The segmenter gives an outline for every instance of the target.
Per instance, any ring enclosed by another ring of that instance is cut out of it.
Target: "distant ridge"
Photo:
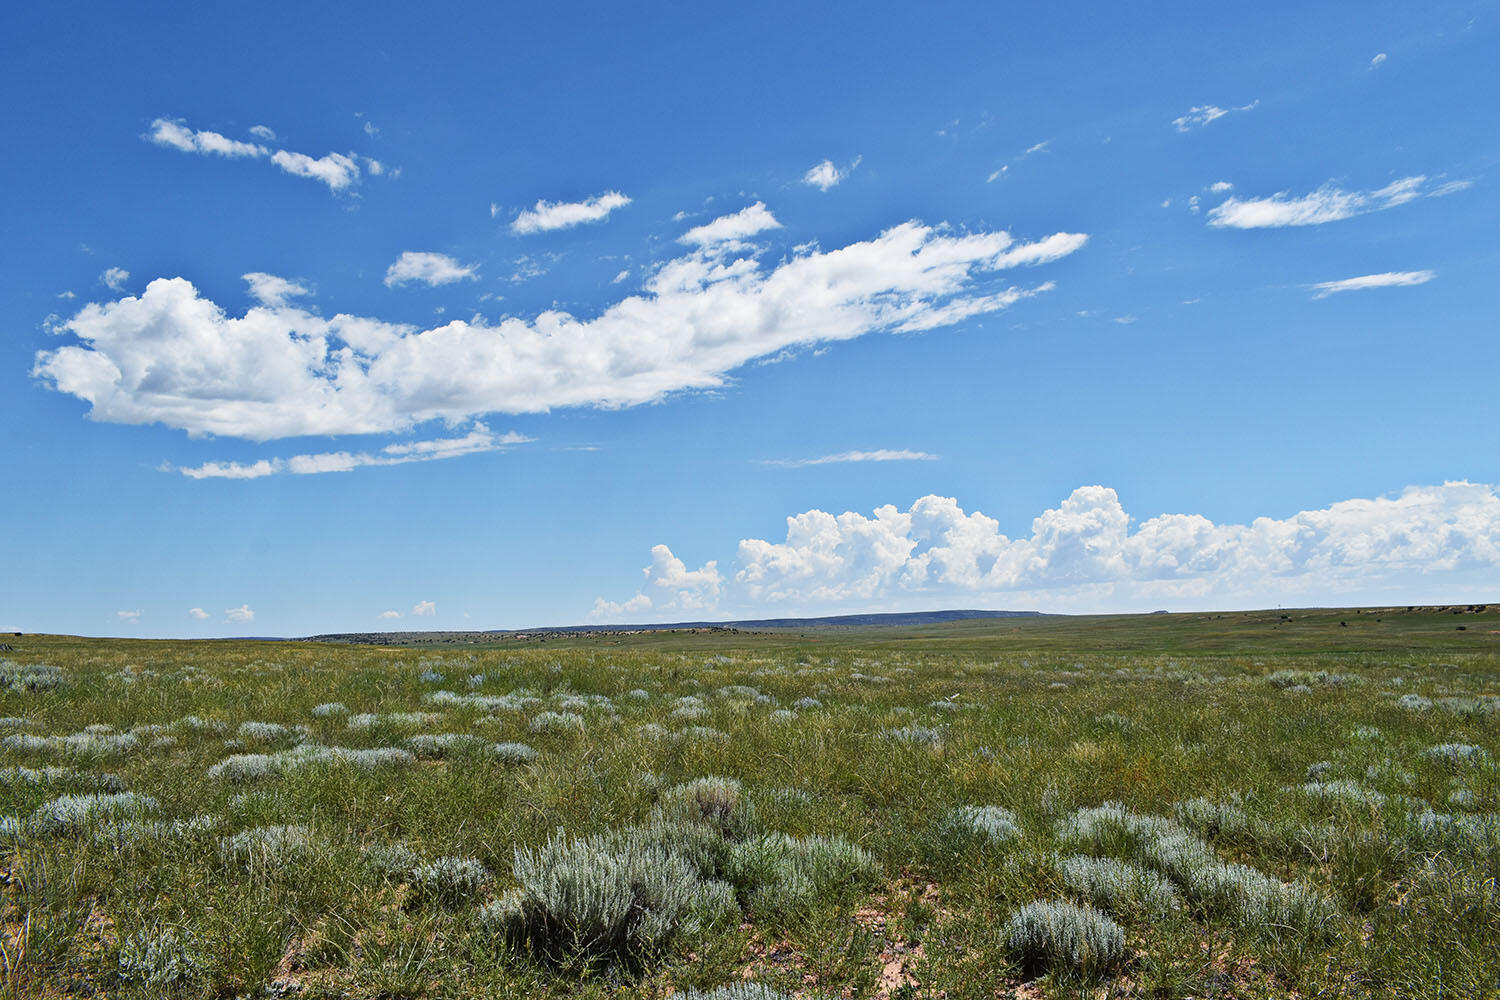
[[[976,619],[1044,617],[1042,612],[1025,611],[962,609],[925,612],[858,614],[802,618],[786,618],[722,621],[697,621],[666,623],[555,626],[520,629],[500,629],[461,631],[337,633],[308,636],[303,641],[339,643],[379,643],[384,639],[408,640],[419,637],[511,637],[600,633],[631,633],[693,629],[701,630],[794,629],[883,626],[908,626]]]

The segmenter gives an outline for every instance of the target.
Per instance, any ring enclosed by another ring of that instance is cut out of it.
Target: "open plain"
[[[4,997],[668,997],[1486,997],[1500,983],[1500,612],[1461,606],[967,621],[908,626],[566,635],[423,647],[264,641],[138,641],[21,635],[0,656],[0,864],[4,893]]]

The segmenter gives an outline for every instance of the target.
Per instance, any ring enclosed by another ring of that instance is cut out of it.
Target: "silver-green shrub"
[[[1171,882],[1156,873],[1129,862],[1108,858],[1075,855],[1064,859],[1058,868],[1067,889],[1097,907],[1121,915],[1137,914],[1159,919],[1178,908],[1180,900]]]
[[[409,737],[406,744],[419,759],[440,759],[467,748],[477,745],[479,741],[477,737],[464,733],[442,733],[438,734],[421,734]]]
[[[527,744],[518,742],[503,742],[492,745],[490,749],[491,754],[502,763],[511,764],[529,763],[537,759],[538,755],[537,751]]]
[[[1091,908],[1062,901],[1040,901],[1026,905],[1011,916],[1003,930],[1004,944],[1011,957],[1028,977],[1047,971],[1063,971],[1092,978],[1100,977],[1123,964],[1128,955],[1122,928],[1107,916]]]
[[[39,806],[29,819],[29,830],[39,835],[74,835],[87,832],[96,825],[111,820],[134,817],[157,810],[159,804],[155,798],[130,792],[113,793],[92,793],[61,796]]]
[[[170,927],[144,928],[121,939],[117,954],[117,973],[122,984],[148,989],[165,996],[197,989],[206,977],[207,967],[198,942],[190,936],[180,936]]]
[[[61,686],[65,681],[65,674],[60,668],[45,664],[19,664],[7,659],[0,659],[0,687],[19,693],[34,693],[51,691]]]
[[[409,884],[414,902],[456,908],[478,895],[491,876],[487,868],[475,858],[441,857],[429,862],[417,865],[410,872]]]
[[[698,871],[687,859],[646,838],[600,835],[569,840],[559,832],[539,849],[516,849],[513,863],[520,895],[505,898],[503,911],[489,915],[505,922],[498,928],[506,939],[527,944],[534,952],[551,959],[591,961],[613,958],[635,961],[662,950],[679,934],[696,932],[701,925],[695,911],[703,883]]]
[[[947,845],[958,850],[973,850],[997,846],[1020,837],[1021,831],[1014,813],[1005,807],[994,805],[963,805],[950,810],[939,824],[939,834]]]

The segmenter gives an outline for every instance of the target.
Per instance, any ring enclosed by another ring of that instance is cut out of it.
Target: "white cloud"
[[[465,436],[386,445],[378,453],[345,451],[297,455],[286,458],[263,459],[253,463],[207,462],[199,466],[175,468],[189,478],[253,479],[285,473],[301,475],[351,471],[356,468],[390,466],[445,459],[500,450],[516,444],[527,443],[534,440],[518,433],[494,434],[483,423],[477,423]]]
[[[437,612],[435,603],[431,601],[420,601],[411,608],[411,615],[422,617],[430,617],[435,616]]]
[[[277,135],[274,130],[267,126],[263,125],[254,125],[248,131],[258,138],[268,141],[276,141]]]
[[[211,131],[196,131],[188,127],[180,120],[156,119],[152,124],[146,138],[155,144],[184,152],[233,158],[259,158],[267,156],[270,152],[265,146],[233,140],[219,133]]]
[[[70,300],[76,298],[76,294],[70,290],[65,291],[57,294],[57,299]]]
[[[1243,112],[1251,110],[1258,106],[1258,99],[1247,105],[1225,109],[1214,105],[1204,105],[1192,107],[1185,115],[1173,120],[1173,124],[1179,132],[1188,132],[1217,120],[1233,112]]]
[[[1214,193],[1221,193],[1226,192],[1232,189],[1234,185],[1230,182],[1224,181],[1218,181],[1209,186],[1208,190]]]
[[[1413,286],[1427,283],[1436,277],[1436,272],[1429,270],[1402,272],[1387,272],[1313,284],[1309,287],[1315,291],[1314,298],[1324,298],[1340,292],[1387,287]]]
[[[134,622],[140,619],[142,611],[138,609],[136,610],[122,610],[116,612],[116,617],[122,621]]]
[[[210,616],[202,607],[193,607],[187,612],[190,617],[200,620],[207,620]]]
[[[937,455],[919,451],[886,449],[878,449],[869,451],[852,451],[805,459],[763,460],[761,464],[785,467],[800,467],[842,463],[883,462],[894,461],[930,461],[939,459]]]
[[[401,617],[401,613],[394,610],[386,610],[381,613],[380,617],[387,620],[398,619]]]
[[[860,163],[863,157],[857,157],[846,167],[840,167],[834,164],[832,160],[826,159],[808,170],[802,178],[802,183],[816,187],[825,192],[845,180]]]
[[[1046,140],[1035,144],[1027,148],[1023,154],[1028,156],[1036,153],[1049,151],[1050,140]]]
[[[1283,191],[1266,198],[1246,199],[1231,197],[1207,213],[1210,227],[1243,229],[1317,225],[1402,205],[1421,197],[1441,196],[1464,188],[1452,186],[1455,182],[1428,189],[1426,176],[1417,175],[1402,178],[1377,190],[1366,192],[1348,192],[1329,183],[1306,196],[1294,197]]]
[[[251,272],[241,276],[250,286],[250,294],[262,305],[273,309],[285,306],[289,299],[311,295],[310,289],[302,284],[274,275],[262,272]]]
[[[761,232],[781,228],[781,224],[762,202],[758,201],[736,213],[724,216],[689,230],[679,238],[678,242],[706,248],[716,246],[728,249],[737,249],[743,246],[743,241]]]
[[[462,265],[452,257],[438,253],[405,251],[388,268],[384,280],[386,286],[391,287],[415,281],[431,286],[438,286],[462,280],[476,280],[475,267]]]
[[[272,155],[271,161],[286,173],[316,180],[328,186],[331,191],[340,191],[359,181],[360,170],[354,156],[331,152],[317,159],[305,154],[281,150]]]
[[[619,603],[606,601],[602,598],[596,600],[594,607],[589,616],[591,621],[605,623],[621,624],[623,616],[636,615],[650,610],[652,606],[651,598],[644,594],[639,594],[633,598]]]
[[[1370,66],[1371,69],[1375,68],[1386,62],[1388,57],[1386,53],[1382,52],[1377,54],[1371,59]]]
[[[617,191],[611,191],[574,203],[561,202],[551,203],[540,199],[532,209],[520,212],[510,225],[511,232],[518,234],[526,234],[570,228],[582,224],[602,221],[614,210],[630,204],[632,199]]]
[[[99,281],[113,291],[118,292],[122,291],[125,283],[130,278],[130,272],[124,268],[116,267],[109,267],[100,276]]]
[[[1061,504],[1033,519],[1029,534],[1014,539],[1001,532],[999,522],[978,512],[966,513],[954,499],[927,495],[903,511],[889,504],[868,515],[852,512],[835,515],[814,509],[788,518],[785,541],[741,540],[733,578],[722,577],[713,561],[691,572],[663,545],[654,547],[646,585],[633,601],[596,603],[595,614],[635,605],[636,611],[760,609],[776,606],[801,610],[934,606],[953,600],[994,600],[1015,607],[1096,610],[1177,604],[1201,608],[1219,602],[1266,607],[1299,599],[1332,602],[1335,594],[1384,592],[1391,603],[1409,603],[1446,580],[1473,580],[1491,594],[1500,564],[1500,487],[1453,481],[1440,486],[1411,487],[1392,497],[1350,500],[1280,519],[1261,517],[1247,525],[1217,524],[1200,515],[1164,514],[1138,522],[1127,514],[1114,490],[1101,486],[1079,487]],[[674,585],[697,601],[670,605],[648,600],[658,586],[675,595]]]
[[[268,159],[286,173],[316,180],[328,186],[331,191],[342,191],[359,181],[361,174],[355,155],[332,152],[317,158],[301,153],[284,150],[273,151],[264,145],[233,140],[217,132],[194,130],[180,120],[156,119],[145,138],[154,144],[188,153],[236,158]],[[265,140],[275,140],[275,133],[266,126],[252,126],[250,133]],[[372,166],[372,173],[381,174],[384,168],[376,161],[368,161]]]
[[[253,622],[255,618],[255,613],[247,604],[243,604],[239,607],[225,610],[226,622],[231,623],[246,623]]]
[[[140,296],[86,306],[57,328],[77,336],[79,343],[37,352],[33,375],[91,404],[91,419],[130,424],[160,423],[196,435],[223,435],[261,441],[290,436],[393,432],[434,419],[456,422],[489,413],[532,413],[573,406],[620,407],[652,402],[672,392],[718,388],[741,365],[792,347],[847,340],[873,333],[921,331],[1001,309],[1052,286],[1006,287],[996,272],[1055,261],[1085,246],[1085,234],[1060,233],[1022,244],[1003,231],[959,233],[914,222],[898,225],[865,242],[792,256],[764,269],[754,249],[738,255],[725,245],[776,223],[760,204],[689,233],[697,248],[659,265],[639,290],[585,320],[555,309],[525,318],[454,320],[428,330],[345,313],[326,318],[297,305],[255,306],[239,317],[229,315],[184,278],[156,278]]]

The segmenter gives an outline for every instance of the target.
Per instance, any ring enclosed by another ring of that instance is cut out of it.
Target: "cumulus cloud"
[[[939,459],[936,455],[920,451],[889,449],[878,449],[869,451],[850,451],[813,458],[797,459],[763,460],[761,464],[785,467],[799,467],[846,463],[904,461],[930,461]]]
[[[1208,223],[1211,227],[1244,229],[1318,225],[1406,204],[1420,197],[1436,197],[1462,190],[1469,185],[1463,181],[1429,187],[1426,176],[1417,175],[1402,178],[1374,191],[1347,191],[1329,183],[1304,196],[1294,197],[1284,191],[1265,198],[1244,199],[1232,197],[1208,212]]]
[[[1385,62],[1388,57],[1386,53],[1382,52],[1377,54],[1371,59],[1370,68],[1376,68]]]
[[[1428,270],[1401,272],[1388,272],[1314,284],[1310,286],[1315,292],[1314,298],[1324,298],[1340,292],[1387,287],[1414,286],[1427,283],[1436,277],[1436,272]]]
[[[1139,521],[1128,515],[1113,488],[1085,486],[1032,521],[1029,534],[1009,538],[995,519],[962,509],[955,499],[928,495],[902,510],[893,505],[879,507],[869,516],[851,511],[836,515],[814,509],[788,518],[785,540],[742,539],[733,577],[722,578],[714,562],[691,572],[661,544],[654,548],[645,586],[630,602],[596,604],[595,615],[628,607],[655,614],[665,608],[651,597],[659,580],[685,580],[702,573],[703,585],[688,589],[699,602],[672,607],[719,610],[781,606],[803,609],[903,607],[990,598],[1015,604],[1101,609],[1176,602],[1200,607],[1216,599],[1273,605],[1299,594],[1325,601],[1338,593],[1387,591],[1394,603],[1405,603],[1448,573],[1493,581],[1500,566],[1500,486],[1450,481],[1440,486],[1410,487],[1393,496],[1345,501],[1280,519],[1260,517],[1248,525],[1218,524],[1198,514],[1164,514]]]
[[[120,621],[134,622],[140,619],[142,611],[138,609],[136,610],[122,610],[116,612],[116,616]]]
[[[200,620],[207,620],[210,616],[205,610],[200,607],[196,607],[189,609],[188,614],[192,618]]]
[[[110,267],[101,274],[99,280],[101,284],[116,292],[122,291],[125,283],[130,278],[130,272],[124,268],[116,267]]]
[[[1223,193],[1232,189],[1234,185],[1230,182],[1224,181],[1218,181],[1209,186],[1208,190],[1214,193]]]
[[[838,167],[831,159],[826,159],[808,170],[802,178],[802,183],[815,187],[826,192],[846,179],[861,162],[862,157],[856,157],[847,167]]]
[[[386,610],[381,613],[380,618],[388,620],[401,618],[401,613],[394,610]]]
[[[411,282],[420,282],[432,287],[463,280],[475,280],[476,270],[471,266],[462,265],[452,257],[439,253],[405,251],[388,268],[384,280],[386,287],[393,287]]]
[[[247,604],[243,604],[236,608],[227,609],[225,612],[226,622],[233,623],[249,623],[254,621],[255,617],[255,613]]]
[[[723,583],[715,561],[710,561],[700,568],[693,571],[664,544],[653,546],[651,564],[643,569],[645,585],[641,593],[624,602],[615,603],[597,600],[591,616],[595,620],[603,620],[621,615],[649,611],[699,611],[713,608],[718,601]]]
[[[460,421],[491,413],[533,413],[571,406],[622,407],[651,402],[675,392],[718,388],[740,366],[791,347],[847,340],[873,333],[923,330],[994,312],[1052,287],[1050,282],[1028,288],[1003,285],[1000,271],[1055,262],[1085,246],[1087,235],[1060,232],[1028,244],[1003,231],[957,233],[912,221],[835,250],[798,252],[768,268],[740,240],[778,224],[760,203],[692,231],[682,238],[695,248],[658,266],[639,289],[590,319],[551,309],[531,319],[509,317],[494,325],[477,316],[426,329],[343,313],[328,319],[296,304],[259,305],[233,317],[182,277],[153,279],[140,296],[86,306],[54,329],[75,335],[79,342],[37,353],[32,373],[52,387],[87,401],[94,420],[134,424],[160,423],[196,435],[225,435],[260,441],[290,436],[393,432],[434,419]]]
[[[534,439],[514,432],[496,434],[478,422],[468,434],[458,437],[390,444],[374,453],[344,451],[297,455],[286,458],[261,459],[253,463],[209,462],[193,467],[180,467],[175,470],[191,478],[253,479],[280,474],[302,475],[349,471],[362,467],[399,465],[444,459],[500,450],[516,444],[527,443]]]
[[[241,277],[250,285],[250,293],[261,305],[275,309],[285,306],[290,299],[311,295],[310,289],[302,284],[274,275],[262,272],[250,272]]]
[[[411,608],[411,615],[422,617],[431,617],[437,614],[435,602],[429,601],[420,601]]]
[[[1179,132],[1188,132],[1211,123],[1233,112],[1243,112],[1251,110],[1258,106],[1258,99],[1244,106],[1224,108],[1213,105],[1194,106],[1184,115],[1173,120],[1172,123]]]
[[[602,221],[612,212],[631,203],[632,199],[617,191],[610,191],[578,202],[548,202],[540,199],[532,209],[521,211],[510,225],[511,232],[522,235],[569,228],[588,223]],[[496,211],[496,207],[492,205],[492,217]]]
[[[157,145],[187,153],[234,158],[267,159],[286,173],[315,180],[328,186],[331,191],[340,192],[359,182],[361,173],[355,154],[329,153],[317,158],[302,153],[285,150],[274,150],[262,144],[235,140],[213,131],[195,130],[179,119],[155,119],[144,138]],[[255,137],[270,141],[276,138],[274,131],[264,125],[256,125],[249,130]],[[383,165],[371,160],[367,162],[375,175],[384,172]]]

